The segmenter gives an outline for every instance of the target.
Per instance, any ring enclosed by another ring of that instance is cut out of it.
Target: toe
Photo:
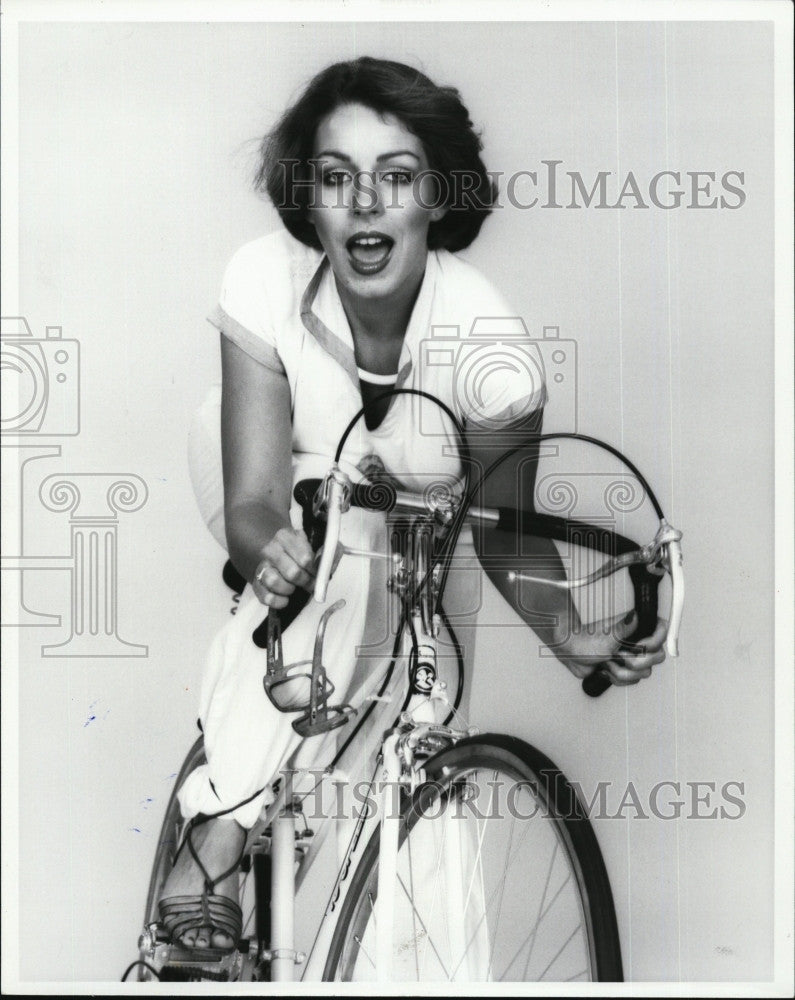
[[[216,948],[227,949],[232,947],[235,943],[230,936],[223,932],[217,931],[212,935],[212,946]]]
[[[184,948],[189,949],[194,947],[196,942],[196,930],[190,930],[181,936],[180,943]]]

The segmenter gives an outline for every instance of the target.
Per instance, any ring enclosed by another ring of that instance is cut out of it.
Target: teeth
[[[356,245],[371,246],[378,245],[386,241],[379,237],[366,237],[364,238],[358,238],[353,241]]]

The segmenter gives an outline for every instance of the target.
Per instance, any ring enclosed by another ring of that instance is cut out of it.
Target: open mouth
[[[352,267],[358,274],[373,274],[383,269],[387,264],[395,241],[381,232],[358,232],[346,242],[346,247]]]

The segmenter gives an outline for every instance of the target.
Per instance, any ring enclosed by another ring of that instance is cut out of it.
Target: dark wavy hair
[[[319,122],[342,104],[360,103],[383,115],[392,114],[422,142],[431,169],[437,177],[440,203],[449,207],[442,219],[429,225],[428,249],[462,250],[472,243],[495,202],[498,192],[480,157],[482,145],[456,88],[437,86],[419,70],[394,61],[364,57],[331,65],[312,79],[296,103],[286,111],[273,130],[262,139],[255,187],[269,196],[289,232],[304,244],[321,250],[321,245],[308,217],[312,149]]]

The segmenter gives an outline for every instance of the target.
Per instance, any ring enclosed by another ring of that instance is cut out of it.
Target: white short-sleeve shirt
[[[258,362],[283,375],[289,383],[292,414],[293,481],[324,476],[331,465],[340,437],[363,403],[352,335],[327,258],[282,231],[247,244],[236,253],[226,270],[219,304],[211,318],[214,325]],[[546,400],[541,359],[523,324],[476,269],[446,251],[429,252],[424,276],[405,336],[396,374],[396,387],[423,391],[442,401],[465,426],[493,428],[532,413]],[[202,723],[209,764],[193,772],[179,794],[186,817],[240,801],[272,778],[298,740],[286,719],[273,710],[262,692],[263,655],[250,638],[265,613],[250,585],[209,651],[202,688]],[[285,663],[303,662],[312,654],[322,613],[341,602],[325,637],[324,655],[339,697],[371,673],[386,669],[394,642],[388,621],[387,562],[379,560],[342,559],[331,582],[326,606],[310,601],[284,635]],[[453,423],[429,399],[399,394],[378,427],[370,431],[362,418],[348,439],[339,464],[356,480],[381,469],[412,490],[448,489],[461,473]],[[220,425],[221,392],[216,386],[199,412],[190,436],[191,469],[200,508],[214,536],[224,545]],[[384,516],[353,508],[342,521],[341,540],[348,545],[387,552],[390,540]],[[477,607],[471,538],[464,531],[456,553],[466,552],[456,577],[458,615]],[[260,796],[235,811],[236,819],[250,827],[260,812]],[[297,528],[302,522],[296,503],[290,513]]]
[[[209,321],[259,363],[285,375],[289,383],[292,408],[293,481],[322,477],[329,469],[341,434],[363,404],[352,335],[327,258],[282,230],[245,244],[233,257],[225,272],[219,302]],[[465,427],[494,428],[527,416],[545,403],[546,393],[541,357],[523,322],[477,268],[445,250],[429,251],[424,277],[405,336],[396,376],[395,387],[422,390],[445,403]],[[448,484],[461,473],[451,420],[426,398],[397,395],[380,425],[369,431],[362,418],[349,438],[340,465],[356,479],[375,462],[409,489],[426,490],[439,480]],[[198,447],[194,439],[191,452],[201,454],[202,470],[192,470],[201,509],[216,537],[223,540],[220,462],[212,472],[206,462],[216,448]],[[203,425],[215,423],[221,395],[216,391],[204,414]]]

